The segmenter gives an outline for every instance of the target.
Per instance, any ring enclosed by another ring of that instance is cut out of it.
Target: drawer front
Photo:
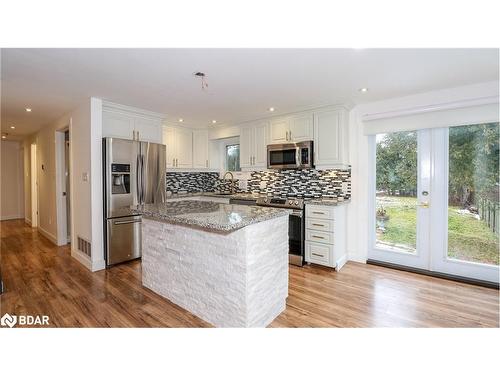
[[[306,218],[306,229],[308,229],[320,231],[333,232],[333,221],[331,220],[318,219],[310,218]]]
[[[306,262],[320,264],[329,266],[330,264],[331,255],[333,252],[333,246],[329,245],[321,244],[308,241],[305,241],[305,254]]]
[[[333,244],[333,233],[326,232],[307,229],[306,232],[306,240],[310,241],[323,243],[328,244]]]
[[[306,218],[314,218],[332,220],[333,218],[333,207],[320,206],[314,205],[306,205]]]

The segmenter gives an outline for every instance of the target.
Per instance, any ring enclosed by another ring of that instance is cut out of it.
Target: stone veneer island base
[[[271,217],[230,232],[208,230],[191,226],[166,222],[146,215],[143,219],[142,230],[142,279],[143,285],[217,327],[266,327],[285,309],[288,292],[288,215]]]

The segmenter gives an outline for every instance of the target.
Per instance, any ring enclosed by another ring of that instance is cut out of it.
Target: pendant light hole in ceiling
[[[204,91],[208,88],[208,84],[206,80],[206,74],[198,71],[198,72],[193,73],[194,76],[200,78],[201,82],[201,87],[202,91]]]

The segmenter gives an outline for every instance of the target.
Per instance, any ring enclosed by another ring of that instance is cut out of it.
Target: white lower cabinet
[[[318,205],[306,205],[305,216],[305,259],[307,263],[312,263],[334,268],[338,271],[345,263],[347,259],[346,240],[346,208],[344,203],[336,206]]]

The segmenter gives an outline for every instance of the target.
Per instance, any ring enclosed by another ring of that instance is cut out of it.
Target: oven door
[[[287,168],[289,169],[300,168],[300,154],[299,156],[300,149],[294,145],[285,144],[283,145],[268,145],[268,152],[267,165],[269,169],[282,169]]]
[[[289,263],[295,265],[302,266],[304,261],[304,225],[303,210],[293,210],[289,216]]]

